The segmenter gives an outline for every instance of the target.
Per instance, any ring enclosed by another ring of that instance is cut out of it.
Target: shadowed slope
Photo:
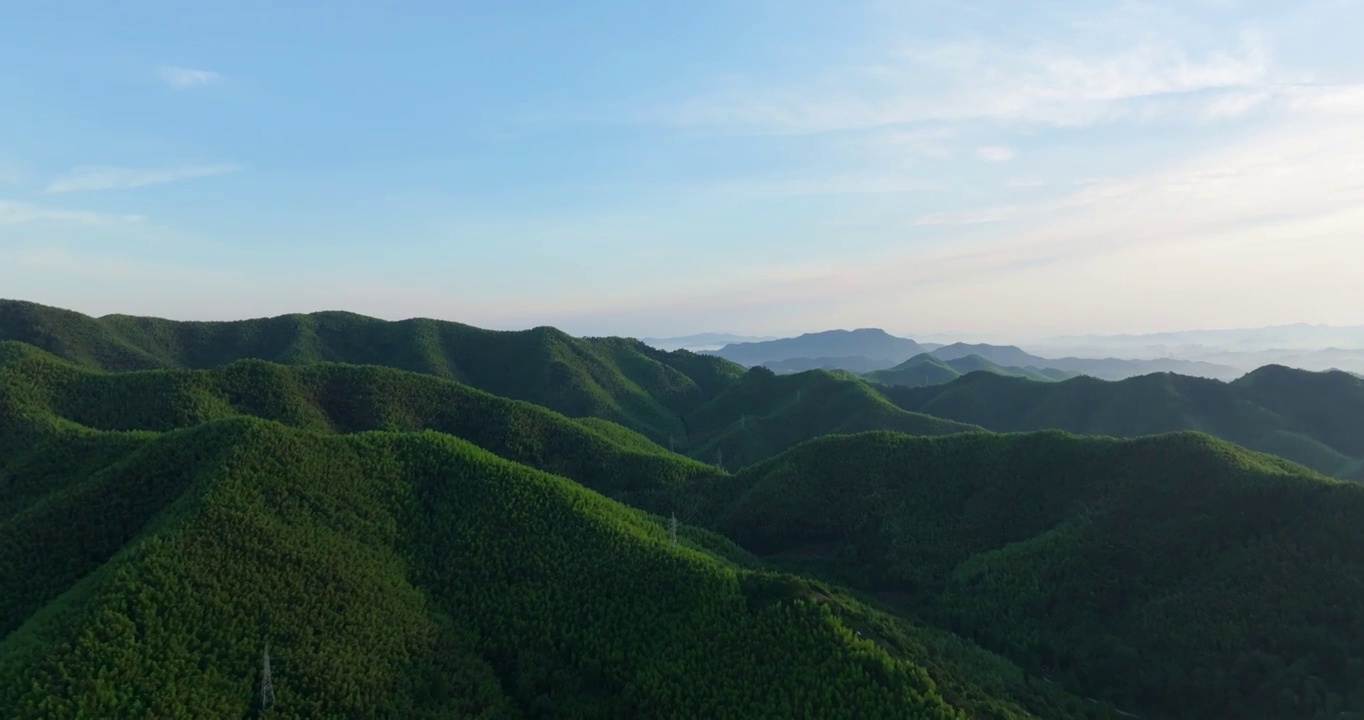
[[[808,439],[831,433],[849,433],[875,429],[930,435],[978,430],[982,428],[903,410],[888,401],[869,385],[850,373],[818,370],[780,376],[765,368],[751,368],[740,380],[708,403],[687,416],[688,444],[697,448],[692,454],[710,461],[722,455],[725,467],[740,467],[762,460]]]
[[[1163,717],[1314,718],[1364,711],[1364,551],[1355,539],[1364,508],[1364,488],[1324,478],[1273,456],[1251,453],[1204,435],[1188,433],[1124,441],[1079,437],[1054,432],[1022,435],[963,434],[933,439],[878,433],[814,440],[719,483],[728,490],[712,490],[716,527],[755,552],[892,597],[1035,669],[1050,666],[1073,689]]]
[[[1246,375],[1230,384],[1243,396],[1289,420],[1323,443],[1355,458],[1364,458],[1364,379],[1340,371],[1312,372],[1270,364]]]
[[[1345,476],[1364,454],[1364,383],[1346,375],[1291,371],[1257,384],[1254,373],[1244,382],[1231,383],[1169,374],[1146,375],[1115,382],[1082,377],[1055,383],[1043,383],[982,373],[972,374],[943,386],[917,388],[882,387],[880,392],[902,408],[1006,432],[1057,429],[1083,434],[1126,437],[1186,430],[1205,432],[1255,450],[1276,454],[1328,474]]]

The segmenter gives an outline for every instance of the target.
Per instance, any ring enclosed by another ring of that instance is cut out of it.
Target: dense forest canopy
[[[399,717],[1364,718],[1364,553],[1353,540],[1364,509],[1364,486],[1318,473],[1362,479],[1364,387],[1351,375],[1267,367],[1231,384],[1160,374],[1123,381],[1029,379],[975,371],[938,386],[892,389],[841,371],[782,374],[617,338],[578,339],[549,328],[507,334],[427,320],[391,323],[338,312],[219,324],[87,316],[25,303],[0,304],[0,717]]]

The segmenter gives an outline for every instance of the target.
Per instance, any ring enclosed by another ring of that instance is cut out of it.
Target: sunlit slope
[[[236,415],[250,415],[308,429],[340,431],[432,429],[462,437],[502,456],[580,480],[598,490],[631,489],[640,480],[681,480],[714,470],[668,449],[733,468],[759,461],[819,435],[880,429],[931,435],[980,429],[900,409],[852,374],[818,371],[778,376],[763,368],[753,369],[709,402],[683,417],[685,430],[658,442],[601,418],[571,419],[532,403],[504,399],[442,378],[380,367],[319,363],[294,367],[248,359],[210,370],[169,369],[108,374],[78,367],[21,342],[0,342],[0,387],[9,386],[29,399],[29,409],[100,430],[167,430]]]
[[[1016,435],[965,434],[927,439],[879,432],[811,441],[708,489],[715,526],[749,549],[788,565],[842,580],[917,610],[1033,669],[1049,668],[1072,689],[1159,717],[1316,718],[1364,712],[1364,548],[1356,541],[1364,507],[1364,489],[1200,434],[1186,433],[1122,441],[1048,432]]]
[[[181,322],[145,317],[109,316],[98,318],[26,302],[0,300],[0,339],[28,343],[84,367],[115,371],[167,368],[213,368],[247,358],[297,365],[328,361],[382,366],[445,377],[502,396],[534,402],[573,417],[594,416],[618,422],[657,439],[682,432],[679,416],[700,405],[742,373],[742,367],[721,359],[683,351],[663,352],[636,341],[617,338],[575,338],[547,326],[523,331],[491,331],[451,322],[421,319],[391,322],[345,312],[325,312],[226,322]]]
[[[135,439],[101,433],[123,449],[86,449],[109,464],[48,458],[47,467],[69,473],[65,483],[0,521],[0,583],[9,611],[0,651],[0,715],[7,717],[244,717],[253,710],[265,643],[270,647],[275,717],[784,717],[859,718],[1076,717],[1083,703],[1006,678],[1008,665],[935,632],[920,632],[794,578],[744,570],[698,547],[685,527],[675,548],[663,523],[562,479],[494,456],[464,441],[434,433],[318,434],[245,417]],[[954,673],[965,667],[990,669],[978,679]],[[988,688],[1011,690],[1021,699],[989,694]],[[927,653],[925,669],[909,652]]]
[[[10,412],[45,417],[47,422],[104,430],[172,430],[239,415],[254,416],[301,428],[348,433],[370,430],[436,430],[466,439],[500,456],[573,478],[605,493],[637,488],[640,484],[672,484],[715,472],[711,467],[670,452],[625,428],[600,419],[575,420],[530,403],[505,399],[441,378],[373,366],[356,366],[331,363],[289,366],[248,359],[211,370],[160,370],[112,374],[82,369],[22,343],[0,342],[0,392],[24,401]]]
[[[1231,384],[1170,374],[1154,374],[1111,383],[1083,377],[1055,383],[1000,376],[1020,369],[989,367],[938,386],[910,388],[867,383],[848,373],[801,373],[784,384],[756,383],[754,373],[717,357],[652,349],[636,341],[616,338],[574,338],[551,328],[504,333],[433,320],[384,321],[338,311],[231,322],[196,323],[121,316],[97,318],[30,303],[0,300],[0,337],[26,342],[88,369],[219,368],[247,358],[303,366],[324,362],[377,365],[447,378],[500,396],[536,403],[573,418],[599,418],[641,433],[652,444],[731,468],[744,466],[822,434],[878,429],[935,435],[979,426],[999,431],[1061,429],[1082,434],[1128,436],[1185,430],[1201,431],[1341,477],[1356,477],[1364,452],[1364,381],[1344,373],[1308,373],[1270,366]],[[970,357],[914,368],[937,374],[908,383],[939,381]],[[886,400],[910,414],[892,412]]]

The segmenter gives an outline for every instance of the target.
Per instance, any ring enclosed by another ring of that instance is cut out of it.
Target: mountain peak
[[[824,358],[861,357],[895,364],[923,352],[923,348],[913,340],[892,335],[880,328],[858,328],[829,330],[803,334],[797,337],[766,341],[728,344],[713,353],[743,365],[753,365],[804,358]]]

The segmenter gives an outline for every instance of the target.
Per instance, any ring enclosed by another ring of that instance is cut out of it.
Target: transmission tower
[[[273,703],[275,699],[275,695],[271,677],[269,646],[268,641],[262,654],[263,658],[261,680],[261,693],[260,697],[261,709],[263,711],[269,708]]]

